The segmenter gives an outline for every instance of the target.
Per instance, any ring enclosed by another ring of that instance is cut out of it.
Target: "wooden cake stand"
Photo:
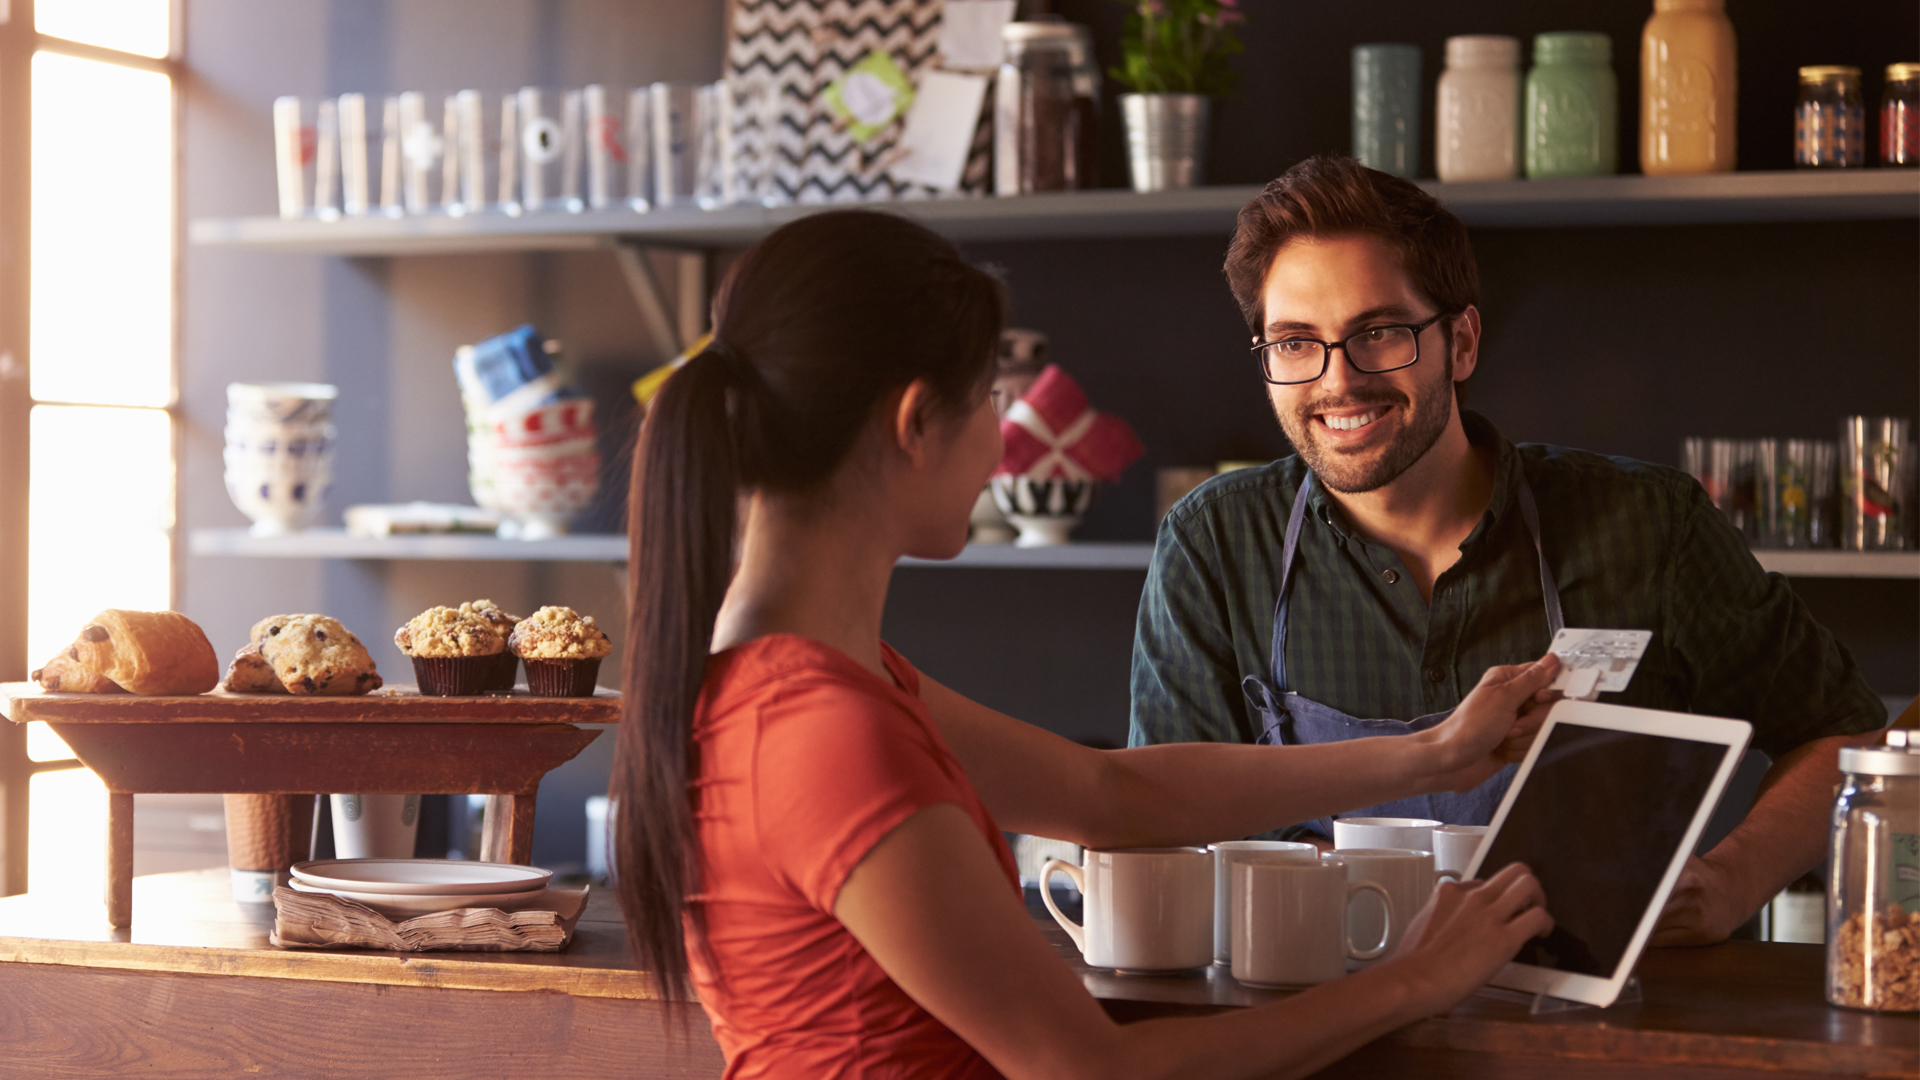
[[[579,753],[600,734],[573,725],[618,723],[620,694],[603,690],[591,698],[535,698],[523,692],[480,697],[421,696],[413,686],[390,687],[362,697],[209,694],[175,697],[47,693],[32,683],[0,683],[8,721],[44,721],[104,783],[109,793],[106,901],[110,926],[123,929],[131,923],[133,795],[152,793],[290,794],[379,793],[486,794],[488,799],[479,858],[524,864],[529,861],[536,794],[542,776]]]

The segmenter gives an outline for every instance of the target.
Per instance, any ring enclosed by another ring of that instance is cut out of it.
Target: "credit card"
[[[1549,649],[1562,660],[1563,668],[1549,689],[1561,690],[1567,697],[1592,701],[1600,692],[1624,692],[1651,640],[1652,632],[1643,630],[1591,629],[1564,628],[1556,635]]]

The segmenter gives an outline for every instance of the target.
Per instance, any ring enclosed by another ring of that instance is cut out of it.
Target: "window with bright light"
[[[28,663],[35,668],[66,647],[90,617],[103,608],[163,609],[170,606],[174,494],[172,357],[174,234],[173,90],[169,76],[149,63],[116,64],[110,54],[67,55],[44,37],[32,63],[30,306],[31,370]],[[31,889],[87,897],[101,895],[107,798],[94,774],[78,769],[37,775],[31,780],[28,872]],[[165,57],[170,49],[169,0],[37,0],[34,26],[42,34],[146,57]],[[58,738],[37,724],[29,726],[29,756],[38,762],[72,757]]]

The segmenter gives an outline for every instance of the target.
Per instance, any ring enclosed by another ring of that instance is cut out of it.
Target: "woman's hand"
[[[1485,983],[1505,965],[1528,939],[1546,936],[1554,926],[1540,884],[1525,865],[1512,862],[1487,881],[1441,882],[1427,906],[1412,920],[1392,958],[1391,967],[1405,972],[1434,1012],[1443,1012]]]
[[[1531,664],[1489,667],[1481,680],[1446,720],[1423,734],[1430,738],[1437,756],[1435,781],[1429,790],[1470,791],[1508,764],[1524,756],[1547,711],[1545,707],[1560,695],[1546,689],[1560,671],[1560,660],[1549,652]]]

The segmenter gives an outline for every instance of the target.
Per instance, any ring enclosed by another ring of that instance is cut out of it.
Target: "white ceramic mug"
[[[1379,817],[1357,817],[1334,820],[1334,838],[1336,850],[1357,849],[1399,849],[1432,851],[1432,829],[1440,825],[1440,821],[1429,819]]]
[[[1489,826],[1443,825],[1434,829],[1432,838],[1436,867],[1439,871],[1448,871],[1463,876],[1489,830]]]
[[[1389,906],[1384,888],[1375,883],[1350,881],[1348,869],[1337,855],[1314,861],[1237,861],[1230,866],[1231,973],[1237,981],[1258,986],[1287,986],[1320,984],[1345,975],[1349,961],[1378,958],[1389,949],[1389,935],[1400,927],[1390,918],[1368,945],[1355,942],[1351,932],[1353,898],[1362,893],[1371,893],[1384,911]]]
[[[1212,957],[1213,882],[1212,853],[1200,847],[1085,850],[1083,867],[1052,858],[1040,868],[1040,895],[1049,911],[1078,947],[1089,966],[1129,971],[1174,971],[1206,966]],[[1084,925],[1070,921],[1057,907],[1048,885],[1055,870],[1068,874],[1083,896]]]
[[[421,798],[416,794],[334,794],[330,799],[336,858],[413,858]]]
[[[1350,881],[1375,883],[1383,888],[1388,902],[1386,912],[1365,904],[1351,914],[1351,929],[1357,940],[1373,940],[1386,925],[1389,950],[1397,946],[1402,932],[1430,898],[1438,878],[1444,876],[1459,880],[1458,872],[1436,872],[1432,853],[1424,850],[1390,849],[1347,849],[1337,853],[1347,866]],[[1372,958],[1357,958],[1350,966],[1365,967]]]
[[[1242,840],[1217,843],[1210,845],[1214,860],[1214,907],[1213,958],[1216,963],[1230,963],[1231,957],[1230,914],[1230,864],[1236,861],[1268,862],[1273,861],[1318,861],[1320,851],[1311,844],[1291,842]]]

